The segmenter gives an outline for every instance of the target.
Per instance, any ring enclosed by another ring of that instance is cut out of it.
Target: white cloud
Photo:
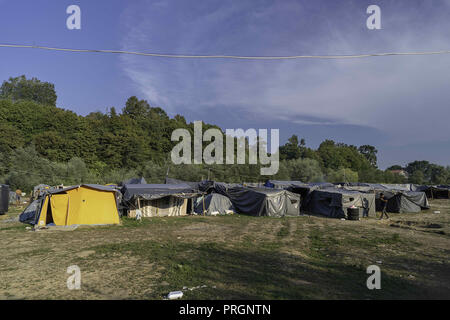
[[[450,56],[402,57],[384,57],[344,61],[326,60],[302,60],[279,62],[270,61],[180,60],[123,56],[121,61],[123,69],[142,96],[172,112],[186,113],[190,109],[212,110],[218,106],[229,106],[229,113],[235,113],[243,110],[254,113],[255,117],[285,119],[298,124],[348,124],[372,127],[380,130],[392,137],[392,144],[447,140],[448,130],[434,130],[438,128],[447,128],[450,112],[447,104],[450,97],[448,92]],[[230,5],[212,5],[184,6],[180,3],[167,6],[143,5],[143,1],[131,5],[123,15],[121,21],[126,33],[122,42],[122,49],[170,53],[205,54],[278,55],[347,53],[449,49],[447,38],[441,31],[448,27],[448,23],[425,24],[422,29],[408,27],[420,12],[401,10],[395,20],[392,15],[383,14],[383,30],[370,34],[359,29],[357,22],[336,20],[338,12],[319,23],[298,2],[286,2],[265,6],[250,2],[234,2]],[[356,13],[342,11],[342,17],[347,19]],[[361,23],[364,27],[364,16],[360,15]]]

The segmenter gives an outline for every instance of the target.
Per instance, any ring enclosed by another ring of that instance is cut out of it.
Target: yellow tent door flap
[[[57,225],[62,226],[67,225],[69,201],[69,195],[67,194],[61,193],[63,194],[57,194],[53,195],[50,199],[51,205],[51,211],[53,219],[53,222]]]

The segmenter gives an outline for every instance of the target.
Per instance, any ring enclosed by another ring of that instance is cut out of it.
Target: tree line
[[[260,164],[250,165],[172,165],[170,159],[170,153],[175,143],[171,141],[171,133],[178,128],[185,128],[193,134],[193,123],[188,123],[182,115],[169,116],[162,108],[150,106],[148,102],[131,96],[119,112],[114,106],[106,112],[93,112],[83,117],[71,111],[56,107],[57,96],[53,84],[22,76],[4,81],[0,89],[0,182],[9,184],[14,188],[29,190],[34,186],[41,183],[52,185],[62,184],[67,185],[85,183],[118,183],[132,177],[144,176],[148,182],[162,183],[166,175],[182,180],[195,181],[206,178],[227,182],[261,182],[269,177],[260,175]],[[450,183],[450,169],[424,161],[415,161],[402,168],[396,165],[384,171],[377,168],[377,149],[371,145],[356,146],[324,140],[316,150],[306,146],[305,140],[293,135],[280,149],[280,167],[278,173],[269,179],[286,180],[298,180],[306,182],[357,182],[404,183],[409,182],[435,184]],[[403,169],[409,174],[408,178],[391,171]],[[203,123],[203,130],[220,127]]]

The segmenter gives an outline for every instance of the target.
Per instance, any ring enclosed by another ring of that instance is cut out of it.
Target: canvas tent
[[[351,190],[335,188],[325,188],[321,189],[317,188],[313,188],[308,195],[303,204],[304,210],[313,214],[317,214],[333,218],[345,218],[347,213],[347,208],[354,206],[360,209],[360,213],[362,216],[365,212],[368,216],[375,216],[375,194],[371,193],[367,193]]]
[[[60,226],[81,225],[91,225],[120,224],[117,204],[116,191],[108,187],[97,185],[87,185],[74,186],[61,189],[50,190],[44,195],[30,204],[20,216],[19,220],[26,223],[30,223],[42,227],[52,225]]]
[[[193,199],[199,195],[199,192],[187,184],[127,184],[122,189],[123,199],[124,203],[128,208],[128,217],[136,217],[136,211],[140,210],[143,217],[170,216],[182,216],[193,210]]]
[[[194,210],[196,214],[203,215],[201,214],[208,215],[216,215],[214,214],[224,215],[229,214],[234,212],[234,208],[232,203],[229,198],[223,195],[216,193],[211,193],[204,196],[198,197],[196,201]]]
[[[9,196],[10,190],[8,185],[0,185],[0,215],[2,215],[8,212],[9,204]]]
[[[251,188],[233,184],[218,183],[216,182],[213,187],[214,191],[228,197],[231,201],[237,213],[256,216],[270,216],[274,217],[291,216],[296,216],[300,215],[300,195],[291,192],[286,190],[279,190],[268,188]]]

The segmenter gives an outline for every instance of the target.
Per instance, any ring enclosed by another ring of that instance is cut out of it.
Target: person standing
[[[382,220],[384,215],[386,215],[386,218],[389,219],[389,217],[386,210],[387,206],[387,204],[388,200],[385,198],[383,193],[380,193],[380,200],[382,203],[382,213],[380,219],[381,220]]]
[[[20,189],[18,189],[15,191],[16,195],[16,204],[19,205],[20,203],[22,192]]]

